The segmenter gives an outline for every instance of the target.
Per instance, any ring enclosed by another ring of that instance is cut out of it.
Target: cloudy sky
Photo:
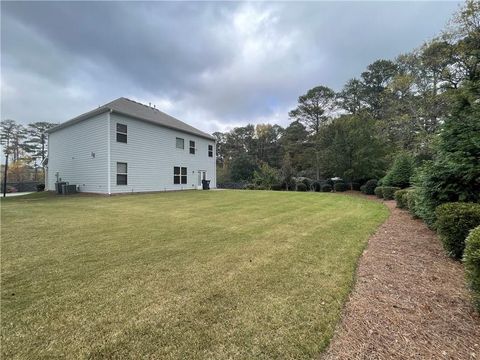
[[[1,2],[1,119],[11,118],[23,123],[38,121],[61,122],[122,96],[146,103],[156,104],[158,108],[207,132],[222,131],[244,124],[268,122],[288,125],[288,111],[294,107],[297,97],[313,86],[323,84],[339,90],[348,79],[359,76],[368,64],[379,58],[392,59],[399,54],[411,50],[439,33],[458,6],[457,2],[259,2],[252,3],[222,2]]]

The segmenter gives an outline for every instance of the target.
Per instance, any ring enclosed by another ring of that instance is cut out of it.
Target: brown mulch
[[[386,201],[391,213],[389,218],[372,237],[359,263],[356,284],[345,307],[343,316],[330,345],[321,359],[480,359],[480,317],[473,308],[465,284],[463,265],[448,258],[444,253],[440,242],[435,233],[430,230],[419,220],[412,219],[408,212],[395,208],[395,201]]]

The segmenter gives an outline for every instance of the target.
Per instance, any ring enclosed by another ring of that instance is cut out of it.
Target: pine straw
[[[391,358],[442,359],[480,359],[480,317],[473,308],[466,288],[462,264],[446,257],[437,236],[419,220],[412,219],[408,212],[395,208],[395,201],[384,202],[391,209],[391,215],[372,238],[359,263],[356,285],[347,303],[342,320],[323,359],[387,359]]]

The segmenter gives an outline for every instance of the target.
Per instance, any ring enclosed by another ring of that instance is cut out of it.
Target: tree
[[[274,185],[279,183],[279,176],[278,171],[274,168],[270,167],[267,163],[262,163],[258,169],[254,171],[253,181],[256,186],[261,186],[268,190]]]
[[[285,187],[287,191],[291,189],[291,185],[293,184],[293,180],[294,172],[291,161],[290,154],[286,152],[283,159],[282,164],[282,166],[280,172],[280,178],[281,182],[285,184]]]
[[[407,188],[410,184],[410,179],[414,172],[414,161],[411,155],[404,152],[397,155],[394,162],[392,166],[385,176],[382,181],[382,185],[387,186],[393,186],[403,188]]]
[[[8,160],[10,152],[12,151],[11,144],[15,135],[15,132],[18,126],[14,120],[9,119],[3,120],[0,124],[0,143],[2,144],[5,156],[4,176],[3,189],[3,195],[5,198],[7,189]]]
[[[47,138],[46,131],[57,125],[52,123],[46,122],[36,122],[28,125],[27,134],[28,132],[28,140],[24,142],[26,146],[25,149],[30,155],[34,163],[35,171],[35,180],[37,180],[37,172],[38,168],[37,161],[39,160],[43,164],[47,154],[46,146],[47,144]]]
[[[335,92],[331,89],[325,86],[317,86],[298,98],[298,107],[290,112],[289,117],[302,123],[315,135],[318,134],[321,125],[327,121],[335,106]]]
[[[337,94],[337,103],[340,108],[346,111],[351,114],[357,114],[361,110],[362,106],[362,99],[364,91],[364,86],[360,80],[354,78],[349,80],[345,85],[340,93]]]
[[[242,181],[251,181],[253,177],[254,171],[259,168],[253,158],[247,154],[240,154],[232,160],[230,167],[231,180],[239,182]]]

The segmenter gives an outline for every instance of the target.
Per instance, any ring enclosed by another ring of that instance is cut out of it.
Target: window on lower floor
[[[208,155],[209,157],[213,157],[213,145],[208,145]]]
[[[174,169],[174,184],[187,184],[187,168],[185,167],[181,167],[175,166]]]
[[[190,145],[189,150],[190,154],[195,154],[195,141],[190,141],[189,144]]]
[[[117,185],[127,185],[127,163],[117,162]]]

